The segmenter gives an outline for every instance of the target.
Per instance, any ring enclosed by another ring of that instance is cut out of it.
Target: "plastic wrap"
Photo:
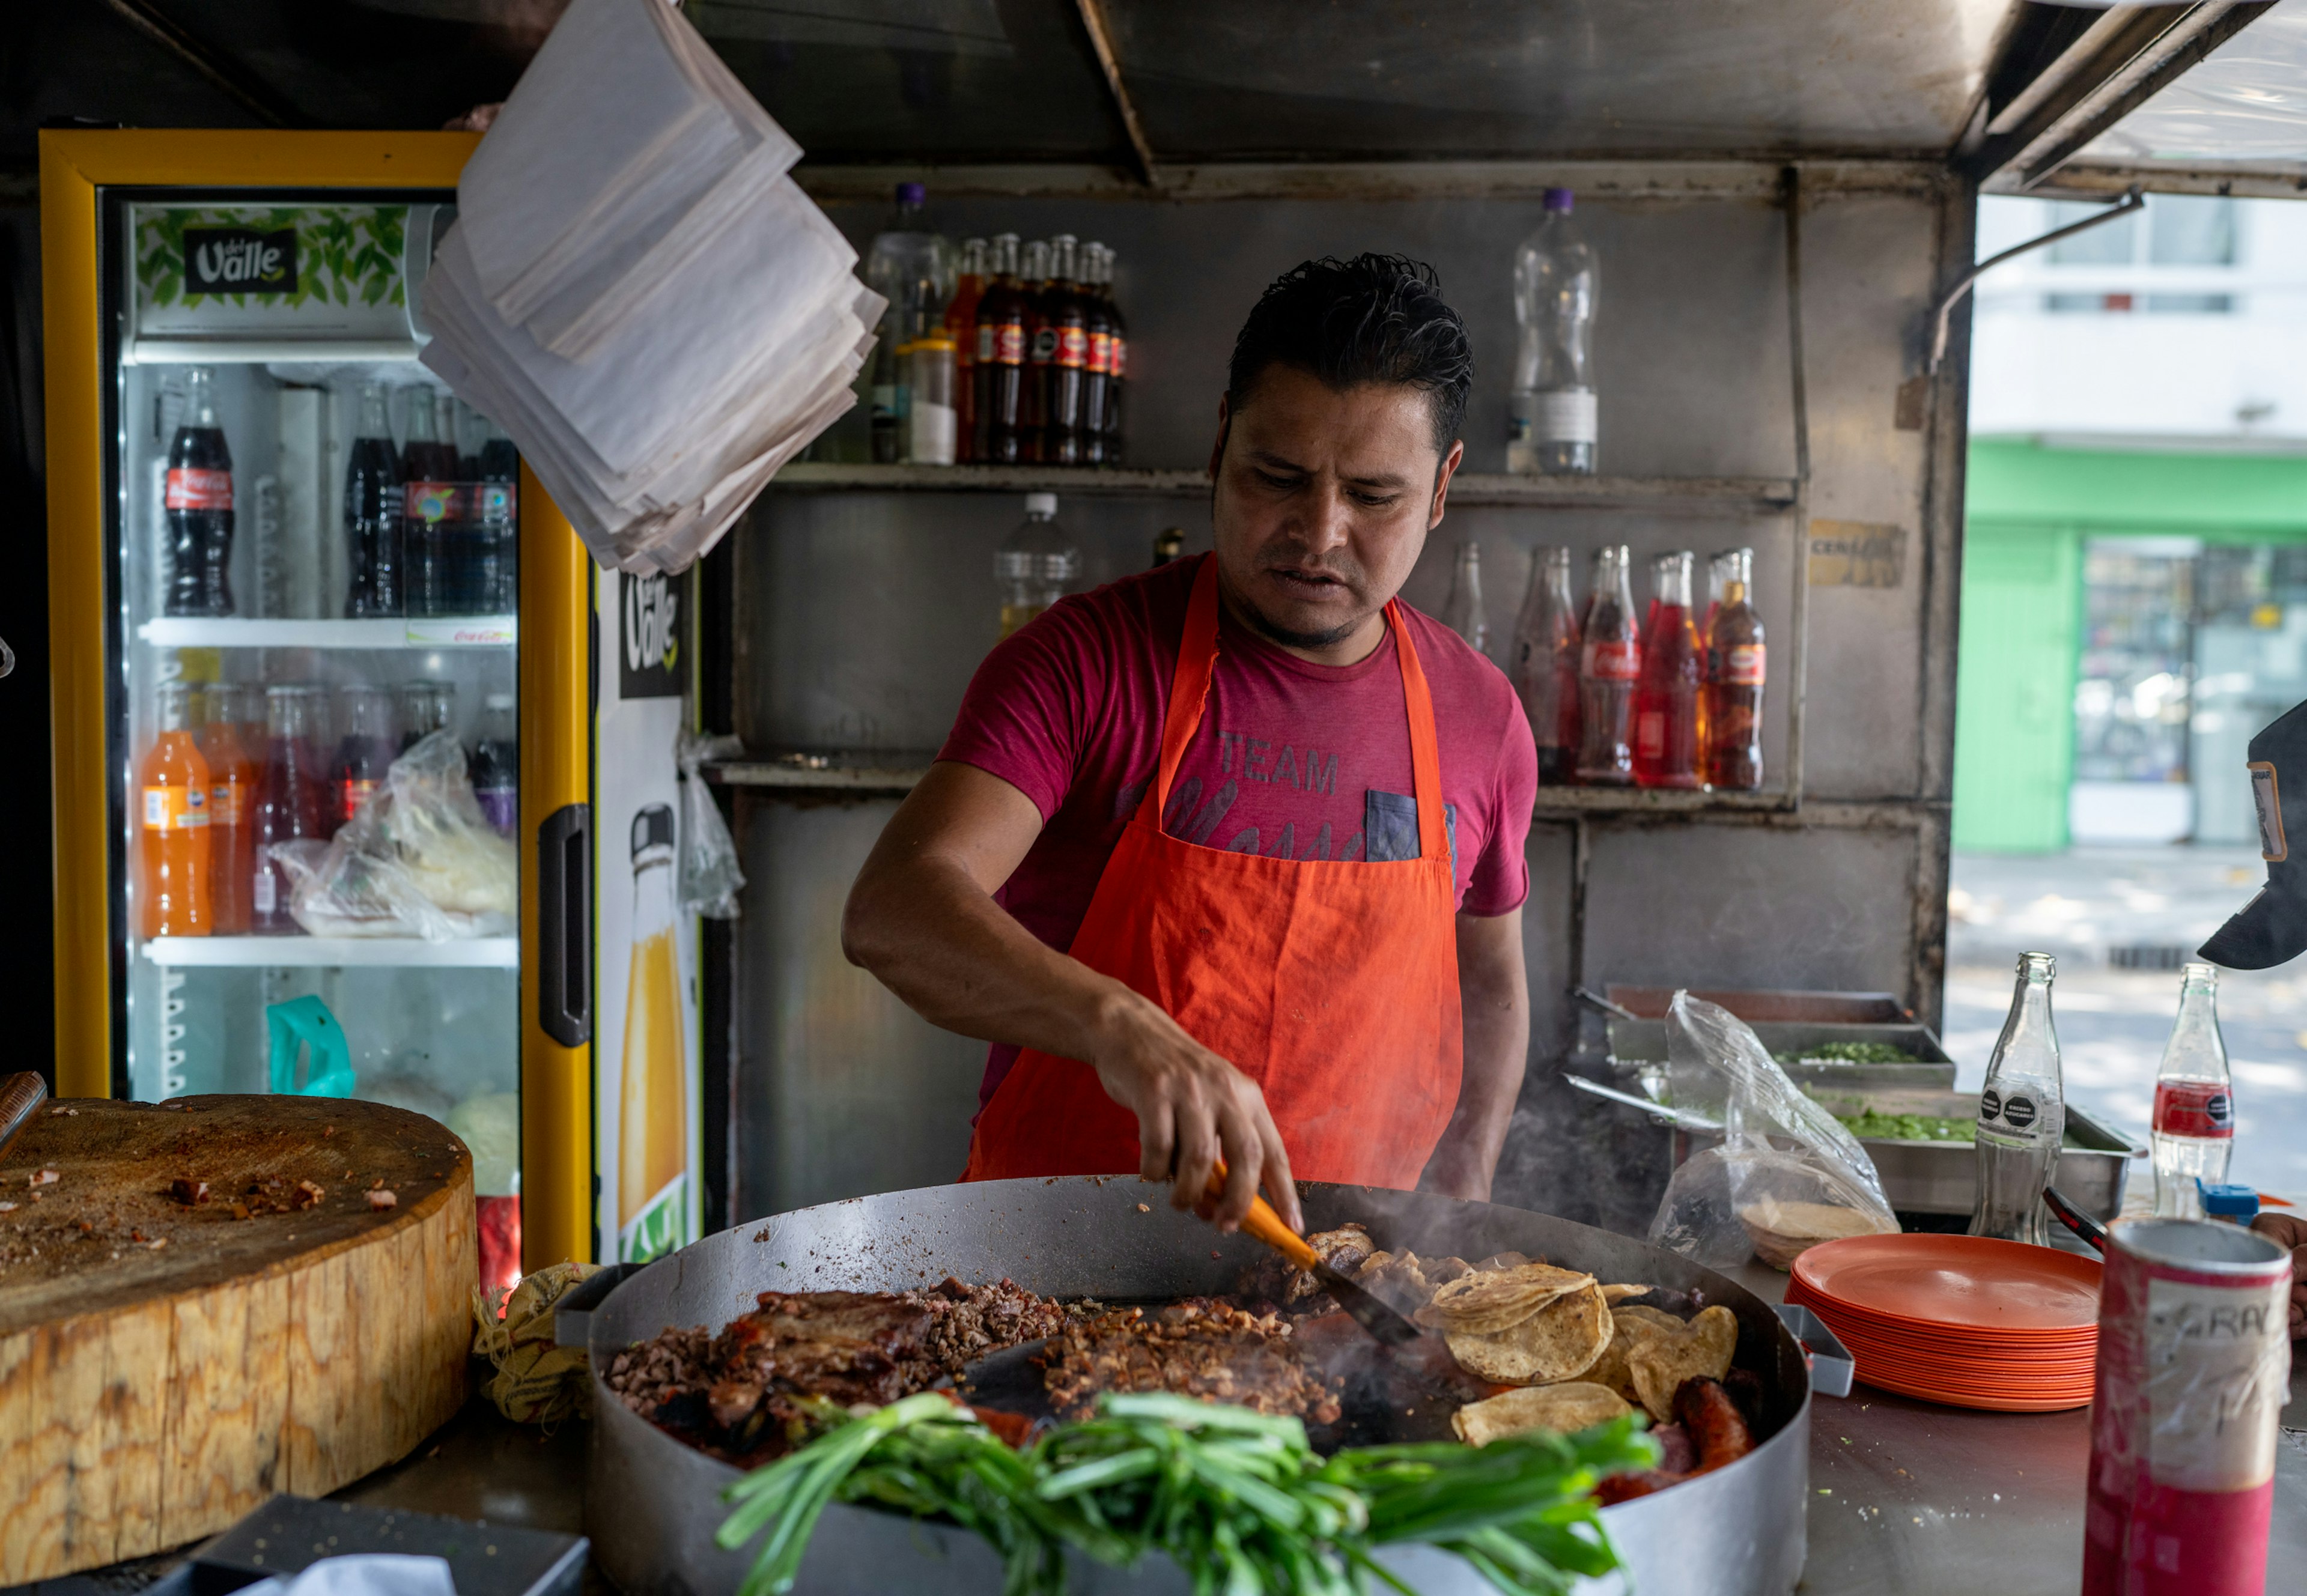
[[[1747,1025],[1722,1008],[1677,991],[1667,1015],[1670,1088],[1675,1106],[1719,1118],[1725,1128],[1722,1145],[1696,1153],[1675,1171],[1651,1225],[1649,1240],[1712,1268],[1731,1267],[1757,1254],[1782,1268],[1805,1246],[1847,1235],[1899,1231],[1869,1154],[1841,1123],[1793,1083]]]
[[[511,933],[519,914],[518,860],[512,844],[495,834],[478,808],[467,774],[464,750],[450,732],[428,734],[391,763],[386,781],[327,844],[307,839],[267,847],[290,879],[292,915],[309,935],[332,937],[415,937],[438,941]]]
[[[738,894],[746,884],[732,837],[700,772],[703,762],[742,754],[742,742],[733,736],[705,738],[684,730],[678,734],[675,754],[681,776],[681,822],[677,874],[677,900],[682,910],[712,919],[733,920],[741,914]]]

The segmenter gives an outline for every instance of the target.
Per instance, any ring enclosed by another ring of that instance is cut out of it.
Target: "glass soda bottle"
[[[1581,735],[1576,773],[1581,783],[1608,785],[1629,785],[1634,778],[1633,723],[1635,694],[1642,666],[1642,648],[1634,613],[1629,578],[1630,552],[1625,545],[1599,548],[1594,556],[1591,589],[1582,627],[1579,675]]]
[[[1023,422],[1027,353],[1027,296],[1018,279],[1018,235],[1004,232],[991,240],[991,277],[977,309],[973,378],[974,459],[991,463],[1016,463],[1025,459]]]
[[[1744,547],[1714,556],[1720,593],[1707,629],[1704,768],[1705,784],[1720,792],[1760,790],[1764,774],[1762,739],[1762,704],[1766,674],[1766,650],[1762,623],[1751,598],[1753,550]]]
[[[1487,653],[1487,616],[1481,591],[1479,544],[1470,540],[1457,544],[1452,584],[1440,617],[1444,625],[1457,634],[1479,653]]]
[[[490,417],[476,415],[482,436],[478,458],[478,488],[476,512],[487,542],[478,606],[482,613],[510,614],[519,609],[518,579],[519,531],[518,511],[519,452],[510,438]]]
[[[391,729],[391,708],[385,691],[362,684],[343,690],[347,725],[330,769],[328,836],[351,820],[383,781],[396,752]]]
[[[398,751],[404,753],[418,741],[433,732],[452,727],[455,720],[455,683],[416,678],[403,684],[400,696],[400,734]]]
[[[1059,297],[1051,276],[1052,250],[1049,240],[1033,240],[1024,245],[1020,278],[1025,297],[1026,369],[1022,387],[1019,425],[1022,459],[1042,462],[1052,458],[1047,435],[1050,374],[1055,363],[1059,338],[1053,315]]]
[[[955,345],[953,388],[956,419],[956,461],[967,462],[975,459],[974,403],[974,368],[976,350],[976,313],[989,277],[990,246],[988,240],[979,237],[964,240],[954,294],[947,307],[944,319],[945,337]]]
[[[1642,646],[1642,671],[1636,694],[1634,772],[1636,784],[1647,787],[1695,789],[1700,784],[1701,699],[1705,676],[1705,656],[1694,619],[1692,597],[1693,553],[1679,551],[1659,555],[1652,561],[1653,598]]]
[[[519,759],[514,695],[506,691],[485,695],[480,733],[468,768],[476,802],[485,817],[499,834],[510,837],[518,830]]]
[[[258,781],[254,826],[255,862],[252,876],[250,929],[259,934],[295,934],[300,929],[290,912],[291,884],[284,871],[265,852],[272,845],[325,837],[327,781],[315,736],[319,689],[302,685],[278,685],[266,688],[266,753]]]
[[[686,1225],[687,1082],[673,885],[674,820],[670,806],[648,805],[634,817],[631,836],[634,900],[619,1103],[617,1257],[622,1261],[648,1260],[682,1244]]]
[[[1085,462],[1085,382],[1089,360],[1088,339],[1089,298],[1080,281],[1079,253],[1076,236],[1062,233],[1051,239],[1051,276],[1045,299],[1051,352],[1049,363],[1042,367],[1045,461],[1075,466]]]
[[[1532,726],[1536,744],[1539,782],[1543,785],[1562,785],[1574,780],[1580,745],[1580,622],[1570,594],[1570,549],[1555,545],[1537,550],[1529,589],[1516,627],[1513,653],[1514,685]]]
[[[1594,253],[1572,219],[1573,193],[1568,188],[1549,188],[1545,192],[1542,225],[1517,250],[1514,267],[1514,296],[1520,333],[1514,382],[1508,409],[1507,470],[1525,474],[1591,474],[1596,468],[1598,407],[1592,372],[1591,333],[1598,293],[1598,271]]]
[[[1083,278],[1087,349],[1082,416],[1083,463],[1095,465],[1108,463],[1107,414],[1111,397],[1115,322],[1110,296],[1111,252],[1100,243],[1085,244]]]
[[[209,831],[210,915],[214,934],[243,935],[248,931],[249,895],[254,856],[253,822],[258,768],[242,734],[242,700],[252,690],[220,682],[207,688],[202,722],[197,741],[210,770]]]
[[[186,683],[170,680],[158,688],[159,733],[140,764],[137,780],[142,812],[139,834],[140,916],[142,937],[209,935],[211,930],[209,874],[210,864],[210,812],[211,774],[190,728]]]
[[[1974,1134],[1977,1187],[1968,1233],[2050,1246],[2049,1214],[2040,1195],[2054,1180],[2063,1133],[2063,1103],[2060,1053],[2053,1021],[2051,992],[2056,960],[2047,953],[2031,952],[2020,955],[2013,1000],[1991,1058]]]
[[[2158,1217],[2204,1218],[2199,1184],[2224,1182],[2233,1147],[2234,1117],[2229,1066],[2216,1010],[2217,967],[2205,963],[2183,965],[2179,1011],[2160,1064],[2155,1094],[2151,1141],[2155,1183],[2155,1213]]]
[[[1025,495],[1025,518],[997,551],[994,571],[1000,601],[1000,636],[1006,639],[1060,598],[1080,574],[1081,556],[1076,544],[1054,520],[1058,496],[1049,493],[1034,493]]]
[[[163,607],[170,616],[229,616],[236,613],[228,574],[235,525],[231,455],[216,408],[213,369],[197,365],[187,368],[187,390],[183,419],[172,438],[163,491],[170,562]]]
[[[357,427],[347,468],[343,514],[350,574],[345,613],[350,618],[403,614],[403,485],[401,462],[392,440],[385,385],[372,382],[363,387]]]
[[[1125,390],[1128,363],[1128,342],[1126,322],[1115,295],[1116,253],[1109,246],[1102,257],[1102,293],[1107,316],[1111,324],[1107,390],[1102,464],[1119,467],[1124,461]]]

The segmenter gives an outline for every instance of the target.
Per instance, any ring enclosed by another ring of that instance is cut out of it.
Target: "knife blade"
[[[46,1083],[38,1073],[27,1071],[13,1074],[0,1080],[0,1155],[4,1155],[12,1140],[47,1096]]]

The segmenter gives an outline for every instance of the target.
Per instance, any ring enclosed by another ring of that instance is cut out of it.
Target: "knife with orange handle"
[[[1241,1222],[1240,1230],[1276,1250],[1298,1268],[1310,1273],[1333,1299],[1375,1338],[1387,1345],[1401,1346],[1415,1341],[1425,1334],[1401,1312],[1324,1261],[1304,1239],[1293,1232],[1262,1195],[1254,1195],[1249,1210]],[[1214,1171],[1205,1191],[1211,1201],[1222,1199],[1226,1172],[1222,1163]]]

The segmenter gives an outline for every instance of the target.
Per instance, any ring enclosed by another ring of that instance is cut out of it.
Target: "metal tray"
[[[1766,1021],[1749,1023],[1757,1038],[1773,1056],[1838,1043],[1878,1042],[1894,1045],[1916,1056],[1914,1064],[1861,1065],[1826,1061],[1799,1062],[1784,1068],[1801,1085],[1953,1089],[1956,1068],[1930,1028],[1916,1023],[1855,1024]],[[1663,1068],[1668,1056],[1665,1021],[1613,1017],[1607,1022],[1611,1064],[1650,1085],[1649,1077]]]
[[[1973,1209],[1976,1189],[1976,1152],[1971,1144],[1894,1140],[1868,1137],[1860,1139],[1873,1159],[1893,1210],[1923,1214],[1967,1214]],[[2065,1106],[2068,1145],[2063,1147],[2053,1180],[2062,1191],[2094,1218],[2108,1223],[2121,1212],[2131,1159],[2146,1156],[2148,1150],[2070,1101]],[[1814,1090],[1814,1094],[1831,1107],[1840,1106],[1835,1100],[1862,1098],[1882,1112],[1908,1112],[1963,1119],[1977,1116],[1977,1094],[1874,1090],[1870,1087],[1853,1091]]]

